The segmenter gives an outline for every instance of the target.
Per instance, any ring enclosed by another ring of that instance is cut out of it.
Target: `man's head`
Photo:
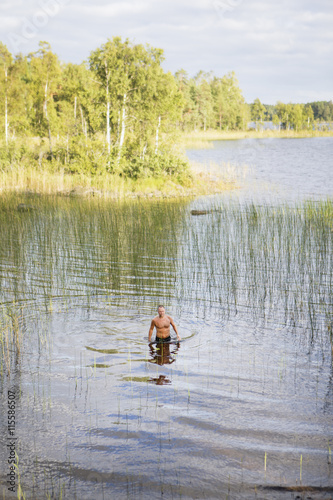
[[[163,305],[159,305],[158,307],[158,311],[159,317],[163,317],[165,314],[165,309]]]

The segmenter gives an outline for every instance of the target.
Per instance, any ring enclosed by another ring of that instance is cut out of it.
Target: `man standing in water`
[[[153,333],[154,327],[156,328],[156,342],[171,342],[170,331],[170,325],[172,326],[177,336],[177,340],[182,340],[181,339],[178,333],[177,328],[172,318],[165,314],[165,309],[163,305],[159,305],[158,308],[158,315],[152,320],[151,325],[149,331],[148,341],[151,342],[151,338]]]

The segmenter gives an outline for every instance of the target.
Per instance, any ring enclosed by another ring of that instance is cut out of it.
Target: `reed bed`
[[[102,200],[48,197],[18,197],[12,194],[0,199],[0,220],[2,236],[0,243],[0,268],[1,302],[5,304],[15,302],[26,309],[26,314],[39,318],[39,312],[52,312],[59,302],[64,305],[82,301],[86,302],[99,295],[112,295],[114,302],[127,300],[136,291],[142,296],[153,294],[163,284],[164,296],[169,296],[172,279],[170,275],[171,268],[175,266],[178,245],[177,228],[184,213],[185,203],[169,201],[131,202],[106,202]],[[157,273],[154,266],[158,267]]]
[[[62,171],[53,171],[45,169],[39,171],[34,167],[25,167],[8,171],[0,171],[0,183],[3,193],[10,192],[23,193],[27,192],[34,193],[52,195],[56,194],[69,195],[82,195],[91,194],[97,196],[101,196],[115,198],[123,198],[131,194],[145,194],[159,190],[166,191],[169,187],[183,188],[172,179],[158,178],[150,178],[137,180],[110,174],[106,172],[93,176],[82,174],[66,174]]]
[[[235,189],[242,184],[242,181],[246,180],[248,176],[251,171],[251,166],[246,164],[238,165],[233,164],[229,162],[215,162],[211,160],[203,164],[199,162],[191,161],[191,167],[192,171],[198,176],[202,175],[203,172],[207,179],[215,180],[220,179],[224,181],[226,185],[234,186]]]
[[[0,198],[0,297],[1,301],[0,322],[9,340],[0,354],[4,372],[9,365],[11,375],[16,362],[33,350],[33,360],[40,358],[43,362],[36,370],[29,367],[31,380],[29,415],[35,407],[37,426],[46,421],[49,430],[58,415],[51,403],[54,396],[46,376],[48,361],[43,355],[52,341],[48,336],[48,321],[58,311],[67,322],[71,315],[94,312],[96,303],[122,311],[128,306],[150,306],[160,301],[172,304],[177,316],[191,318],[206,317],[236,320],[241,316],[258,324],[270,322],[273,328],[264,330],[263,335],[285,326],[311,346],[318,346],[325,357],[332,338],[332,251],[333,205],[331,200],[290,205],[269,206],[250,203],[211,201],[196,202],[204,213],[198,217],[191,214],[193,206],[184,200],[122,201],[17,195],[9,194]],[[111,350],[92,347],[75,354],[75,359],[63,360],[58,370],[72,363],[73,377],[64,378],[62,386],[71,391],[67,396],[68,413],[60,418],[70,419],[70,432],[79,426],[85,453],[93,454],[93,470],[75,464],[75,439],[60,443],[57,429],[54,438],[67,459],[59,464],[42,456],[33,463],[33,480],[21,473],[27,498],[67,498],[78,497],[89,488],[90,496],[101,490],[100,498],[114,487],[134,497],[148,491],[129,462],[140,444],[140,425],[149,425],[150,460],[161,456],[161,450],[170,456],[170,445],[179,452],[177,443],[187,450],[187,441],[178,442],[174,435],[179,409],[192,417],[207,409],[207,421],[196,418],[192,438],[188,427],[181,427],[193,440],[195,453],[204,453],[199,463],[210,460],[210,446],[202,452],[200,434],[212,428],[211,440],[221,444],[229,425],[219,427],[209,420],[220,411],[225,416],[225,396],[237,395],[227,403],[237,407],[238,396],[243,412],[244,377],[237,371],[228,376],[216,369],[220,365],[228,366],[235,355],[234,347],[219,342],[199,348],[196,342],[177,363],[168,392],[153,384],[143,367],[147,363],[131,342],[117,338],[115,347],[124,346],[119,361],[125,362],[123,368],[108,369],[110,358],[106,363],[101,354],[111,355]],[[226,469],[239,478],[240,468],[245,489],[249,462],[252,476],[256,466],[263,481],[270,481],[271,471],[291,451],[289,446],[275,456],[264,432],[260,439],[256,428],[254,443],[257,449],[247,451],[243,463],[232,459],[235,466],[230,468],[227,454]],[[249,380],[252,396],[258,390],[258,398],[244,399],[259,409],[264,402],[261,385],[272,371],[273,389],[288,375],[282,348],[276,365],[254,367],[260,362],[260,346],[245,350],[243,371],[249,370],[254,378]],[[159,466],[160,484],[156,481],[155,490],[161,495],[191,496],[194,491],[180,468],[172,487],[163,460]],[[113,474],[100,471],[107,447],[114,451],[113,430],[121,456],[128,460],[129,470]],[[98,424],[97,418],[104,418],[97,397],[104,382],[113,403],[107,409],[107,423]],[[307,475],[306,446],[295,457],[296,478],[304,482]],[[212,474],[213,492],[217,491],[216,477],[220,476],[221,453],[217,457],[218,476]],[[326,462],[331,463],[331,442],[322,454]],[[228,476],[228,494],[233,495],[235,477]],[[75,421],[75,408],[81,401],[82,420]],[[293,443],[286,423],[287,434],[286,443]],[[168,444],[166,440],[165,421],[169,427]],[[109,433],[100,432],[105,424]],[[203,486],[202,497],[209,495]],[[136,326],[137,317],[129,323]]]
[[[188,297],[188,301],[205,313],[213,309],[224,318],[243,312],[249,313],[256,322],[269,321],[300,329],[311,343],[317,340],[324,344],[332,339],[333,300],[332,287],[333,270],[332,257],[333,203],[328,200],[320,202],[307,202],[299,206],[261,206],[253,204],[218,204],[207,214],[196,218],[192,225],[184,227],[183,241],[188,243],[182,247],[181,258],[183,271],[178,282],[178,297]]]
[[[39,169],[34,166],[21,166],[7,171],[0,171],[0,193],[6,196],[12,193],[18,195],[30,194],[76,196],[92,196],[104,198],[121,199],[149,197],[177,198],[217,193],[234,188],[233,184],[226,182],[223,176],[216,177],[212,183],[211,177],[205,175],[205,171],[189,170],[187,176],[180,179],[176,176],[164,175],[153,177],[134,179],[104,172],[96,175],[76,174],[68,174],[61,170],[54,171],[45,167]]]
[[[298,206],[262,206],[254,204],[222,203],[210,204],[206,214],[199,217],[192,216],[186,201],[149,201],[113,202],[101,200],[42,197],[19,197],[12,194],[0,199],[0,292],[1,356],[3,370],[10,371],[14,357],[18,358],[23,345],[33,330],[38,333],[38,345],[41,350],[49,343],[47,319],[54,311],[84,304],[86,308],[102,298],[114,306],[138,303],[174,302],[181,309],[190,305],[197,314],[215,314],[226,319],[238,314],[250,315],[257,323],[270,321],[277,325],[287,325],[308,340],[310,345],[317,342],[326,350],[327,342],[332,343],[332,276],[333,201],[308,202]]]

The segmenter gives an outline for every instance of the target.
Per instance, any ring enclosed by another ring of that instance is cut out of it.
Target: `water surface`
[[[330,204],[295,205],[288,196],[273,205],[249,201],[247,190],[245,198],[215,197],[192,201],[111,203],[106,201],[12,197],[1,205],[0,278],[3,328],[18,318],[23,339],[20,358],[11,357],[11,374],[2,366],[1,385],[1,482],[4,499],[18,496],[7,491],[7,389],[16,390],[16,432],[22,486],[28,498],[41,499],[50,496],[72,499],[197,498],[332,498],[333,486],[330,452],[332,445],[333,374],[330,335],[332,328],[332,208]],[[162,351],[147,342],[149,324],[161,302],[177,324],[183,342],[164,346]],[[274,173],[262,161],[263,183],[282,185],[280,192],[285,193],[288,174]],[[241,157],[244,144],[234,142],[197,155],[221,154],[228,162],[236,152]],[[311,192],[317,200],[326,198],[329,179],[323,172],[321,185]],[[27,213],[17,212],[18,203],[27,202],[36,208]],[[202,205],[212,211],[196,218],[190,211]],[[297,189],[294,175],[295,191],[302,199],[310,193],[310,185]],[[317,140],[305,147],[317,149]]]
[[[242,182],[242,195],[249,199],[270,202],[274,199],[291,201],[310,198],[319,199],[333,196],[333,137],[318,137],[316,138],[284,139],[271,138],[257,139],[227,140],[214,141],[214,149],[206,150],[191,150],[187,152],[190,160],[208,165],[212,163],[219,165],[223,172],[223,164],[229,164],[238,167],[238,173],[246,172],[246,182]]]

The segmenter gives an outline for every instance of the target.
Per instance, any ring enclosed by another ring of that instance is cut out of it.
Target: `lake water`
[[[279,201],[283,200],[293,201],[301,199],[332,197],[333,191],[333,137],[319,137],[318,138],[286,139],[267,138],[263,139],[250,139],[223,141],[214,141],[214,149],[206,150],[192,150],[187,152],[190,160],[202,163],[208,166],[212,164],[218,166],[223,172],[223,166],[230,164],[237,167],[237,174],[243,177],[242,188],[241,192],[243,197],[261,202],[264,200],[269,203],[273,199]]]
[[[216,144],[213,150],[187,152],[192,160],[208,164],[213,161],[221,169],[226,162],[235,167],[240,187],[236,192],[194,200],[115,203],[97,200],[13,196],[1,201],[0,277],[2,333],[0,475],[3,498],[18,498],[8,490],[10,442],[14,437],[19,460],[20,481],[27,498],[106,499],[204,499],[294,499],[298,498],[329,499],[333,494],[331,454],[333,430],[333,377],[331,339],[333,325],[332,202],[332,164],[333,138],[289,140],[227,141]],[[183,342],[164,345],[162,350],[147,342],[150,322],[161,302],[177,324]],[[8,427],[8,390],[15,394],[15,429],[10,437]],[[15,330],[22,346],[18,357],[11,346],[7,357],[5,334]],[[22,201],[35,209],[24,213],[16,209]],[[204,208],[210,213],[193,217],[190,210]],[[304,199],[316,200],[304,205]]]

